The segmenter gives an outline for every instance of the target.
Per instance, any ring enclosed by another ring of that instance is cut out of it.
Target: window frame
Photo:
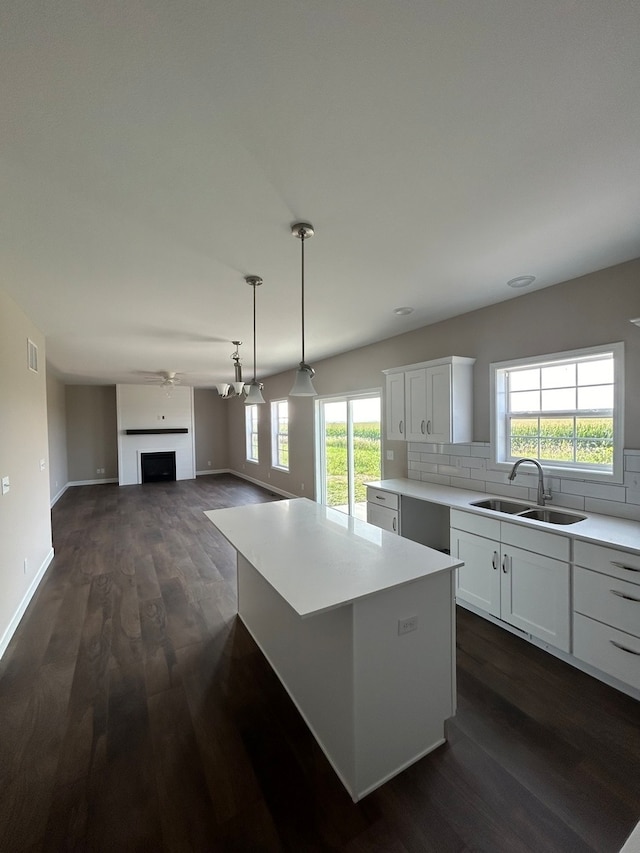
[[[245,453],[246,461],[255,464],[259,464],[259,408],[257,404],[249,404],[245,406]],[[255,435],[255,447],[256,455],[253,457],[254,437]]]
[[[270,405],[271,421],[271,468],[288,473],[290,469],[289,462],[289,432],[288,428],[289,424],[288,399],[272,400]],[[280,460],[281,438],[284,434],[286,438],[286,448],[287,464],[282,464]],[[281,432],[281,424],[283,419],[280,416],[280,406],[286,406],[286,432]]]
[[[493,470],[506,471],[511,470],[514,460],[506,458],[507,406],[506,371],[515,368],[550,366],[556,363],[584,360],[605,353],[612,353],[614,368],[613,393],[613,461],[612,470],[606,471],[570,463],[538,459],[547,474],[576,480],[615,483],[623,483],[624,447],[624,343],[617,342],[567,351],[490,363],[490,404],[491,408],[490,429],[491,459],[489,467]]]

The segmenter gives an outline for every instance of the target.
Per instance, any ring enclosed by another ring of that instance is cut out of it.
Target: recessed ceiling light
[[[522,275],[524,276],[519,276],[512,279],[507,282],[507,285],[513,288],[523,288],[528,286],[533,283],[536,279],[536,277],[532,275]]]
[[[404,306],[393,309],[393,313],[399,316],[401,316],[410,314],[415,310],[411,307]]]

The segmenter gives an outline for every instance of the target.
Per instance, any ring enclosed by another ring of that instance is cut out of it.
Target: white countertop
[[[580,540],[629,550],[640,553],[640,522],[583,511],[568,509],[548,503],[547,507],[571,514],[586,515],[585,519],[569,525],[557,525],[472,506],[473,502],[489,498],[510,499],[502,495],[494,495],[409,479],[400,478],[368,482],[367,485],[397,494],[472,512],[503,521],[534,527]]]
[[[251,564],[300,616],[307,616],[347,604],[367,596],[460,566],[461,561],[304,498],[205,511],[205,514],[228,541]]]

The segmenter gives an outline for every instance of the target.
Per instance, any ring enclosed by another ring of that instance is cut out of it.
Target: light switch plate
[[[2,495],[4,495],[8,493],[10,489],[10,481],[8,476],[6,476],[2,478]]]

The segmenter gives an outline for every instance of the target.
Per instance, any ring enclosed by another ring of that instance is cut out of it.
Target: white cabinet
[[[385,407],[386,419],[386,433],[389,440],[405,440],[405,380],[404,373],[393,373],[386,376],[386,403]]]
[[[473,358],[454,357],[386,370],[386,433],[388,439],[441,443],[468,442],[472,440],[472,420]]]
[[[574,548],[573,598],[574,603],[573,652],[576,657],[635,688],[640,690],[640,555],[611,548],[577,541]]]
[[[569,570],[569,540],[565,537],[457,510],[451,510],[451,553],[466,563],[457,571],[456,598],[492,615],[523,631],[565,651],[570,649]]]
[[[372,487],[367,487],[367,522],[385,530],[398,534],[400,530],[399,517],[399,504],[398,495],[393,493],[382,490]]]

